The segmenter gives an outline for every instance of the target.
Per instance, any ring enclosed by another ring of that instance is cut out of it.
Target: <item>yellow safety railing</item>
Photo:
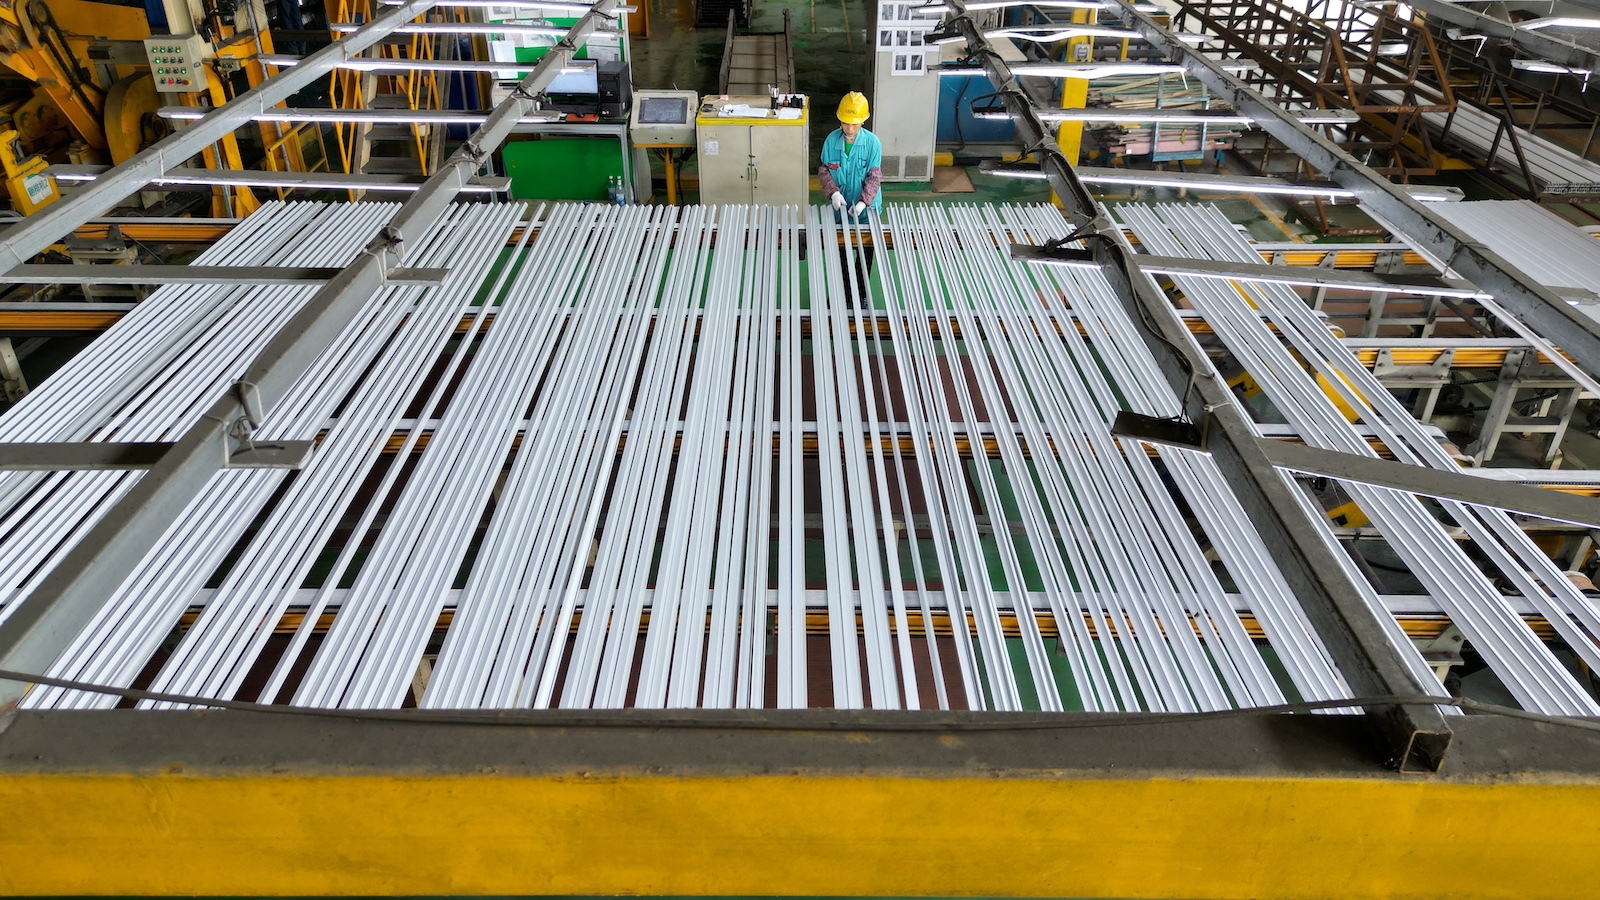
[[[330,105],[336,109],[366,109],[371,98],[379,93],[404,97],[407,110],[440,110],[444,101],[436,71],[422,71],[382,74],[337,70],[330,83]],[[382,58],[416,60],[436,59],[440,41],[451,39],[448,35],[414,34],[408,42],[379,44],[377,52]],[[362,163],[362,144],[371,126],[337,122],[334,126],[339,162],[344,173],[356,171]],[[370,20],[374,13],[372,0],[338,0],[333,9],[332,22],[359,24]],[[430,174],[430,142],[435,137],[432,126],[414,123],[410,127],[422,175]],[[433,10],[430,21],[447,21],[463,17],[459,10]]]
[[[264,162],[269,171],[295,171],[300,172],[331,171],[324,131],[318,123],[301,123],[281,132],[278,138],[266,145]],[[277,191],[280,200],[286,199],[290,191],[280,187]]]

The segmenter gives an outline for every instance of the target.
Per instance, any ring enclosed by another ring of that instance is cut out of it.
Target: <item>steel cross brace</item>
[[[241,451],[252,451],[248,436],[374,293],[384,287],[386,276],[403,260],[406,246],[415,243],[440,216],[532,105],[531,97],[552,81],[617,1],[601,0],[571,28],[568,39],[541,58],[518,90],[496,107],[489,117],[403,207],[357,259],[322,287],[262,350],[232,391],[219,399],[197,424],[170,446],[129,491],[76,543],[30,595],[18,601],[0,627],[0,670],[43,673],[106,600],[121,585],[214,475]],[[28,688],[24,683],[0,679],[0,711],[14,706]],[[310,69],[298,65],[290,75]]]
[[[1273,440],[1263,440],[1260,447],[1274,465],[1304,473],[1391,488],[1432,497],[1503,509],[1588,527],[1600,527],[1600,500],[1457,472],[1453,472]]]
[[[1191,421],[1205,422],[1210,452],[1250,518],[1354,694],[1364,696],[1414,697],[1425,692],[1389,644],[1375,613],[1362,600],[1316,524],[1305,515],[1290,480],[1269,459],[1246,418],[1168,302],[1138,268],[1136,258],[1117,227],[1107,219],[1066,160],[1049,144],[1050,134],[1009,69],[958,0],[949,0],[953,24],[967,41],[969,52],[982,63],[993,87],[1015,122],[1019,142],[1035,156],[1068,215],[1088,220],[1086,246],[1130,316],[1147,333],[1147,343]],[[1440,710],[1430,705],[1398,703],[1367,708],[1369,719],[1395,766],[1403,770],[1435,771],[1441,765],[1452,735]]]
[[[297,285],[326,283],[342,270],[329,267],[231,266],[37,264],[25,264],[0,274],[0,283],[57,284],[174,284]],[[386,271],[385,280],[390,284],[437,286],[442,284],[449,270],[441,268],[397,268]]]

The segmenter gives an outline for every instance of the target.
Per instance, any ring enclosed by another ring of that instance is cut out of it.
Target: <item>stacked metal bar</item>
[[[179,693],[333,707],[792,707],[1200,711],[1350,695],[1232,493],[1206,455],[1113,439],[1108,424],[1120,408],[1170,416],[1178,405],[1123,307],[1098,272],[1014,264],[1006,248],[1064,236],[1067,227],[1053,207],[893,208],[866,227],[837,223],[831,210],[554,206],[497,267],[519,207],[461,206],[436,229],[424,262],[452,270],[443,288],[389,289],[308,375],[267,431],[276,436],[324,435],[309,467],[293,475],[224,472],[50,670],[57,675]],[[108,706],[104,696],[35,689],[29,706]],[[105,339],[131,340],[137,323]]]
[[[1533,632],[1488,574],[1497,573],[1517,589],[1587,666],[1600,665],[1600,608],[1580,591],[1505,511],[1448,501],[1433,504],[1413,494],[1348,482],[1347,490],[1522,705],[1549,714],[1597,715],[1600,707],[1568,669]],[[1310,445],[1361,455],[1376,455],[1357,427],[1357,422],[1371,429],[1400,461],[1455,472],[1459,465],[1334,335],[1298,295],[1285,286],[1178,276],[1173,280],[1298,433]],[[1214,206],[1163,205],[1150,207],[1118,206],[1116,211],[1152,253],[1255,264],[1261,257]],[[1487,572],[1450,533],[1451,526],[1463,528],[1487,563]],[[1397,649],[1418,669],[1421,657],[1391,628]],[[1335,404],[1335,396],[1356,413],[1354,421]],[[1366,599],[1380,615],[1383,609],[1370,594]]]
[[[356,321],[300,380],[285,402],[262,424],[259,440],[315,438],[336,408],[342,413],[314,456],[314,465],[288,479],[282,471],[227,470],[216,477],[50,671],[71,677],[120,684],[132,683],[248,530],[256,540],[228,571],[230,585],[259,575],[259,567],[300,572],[279,577],[296,588],[321,545],[315,542],[316,516],[360,483],[362,469],[351,453],[377,457],[405,394],[384,378],[416,368],[418,358],[430,358],[460,320],[457,307],[469,301],[519,216],[519,206],[457,206],[429,235],[420,258],[454,267],[444,288],[392,287],[371,298]],[[270,338],[316,288],[247,288],[225,290],[217,316],[204,326],[161,332],[126,319],[92,347],[135,354],[157,337],[200,359],[187,368],[172,364],[127,376],[92,368],[72,381],[50,380],[67,392],[99,394],[108,406],[130,391],[136,401],[112,406],[111,422],[121,423],[147,394],[162,401],[155,408],[207,409],[254,357],[254,347]],[[262,253],[264,262],[294,263],[304,255],[323,265],[346,264],[396,209],[388,204],[297,205],[252,216],[229,237]],[[82,706],[106,705],[106,696],[35,690],[27,703]],[[196,314],[191,296],[165,292],[140,305],[139,313],[169,309],[178,318]],[[42,576],[40,564],[7,570],[18,590]],[[150,439],[186,427],[183,418],[171,417],[133,439]],[[64,482],[109,480],[102,472],[51,476]],[[85,502],[76,513],[88,519],[110,502],[103,490],[96,507]],[[223,683],[238,674],[222,668],[212,674]],[[103,427],[95,435],[124,435],[125,429]],[[22,538],[14,533],[5,540],[8,548]],[[178,373],[193,377],[173,384]]]
[[[0,419],[0,441],[149,441],[170,439],[188,427],[315,288],[192,285],[161,288]],[[59,556],[139,475],[120,472],[64,473],[7,473],[0,480],[0,505],[6,524],[0,547],[0,579],[6,603],[31,589]],[[198,265],[329,265],[347,262],[397,207],[384,204],[338,207],[315,204],[272,204],[195,260]]]

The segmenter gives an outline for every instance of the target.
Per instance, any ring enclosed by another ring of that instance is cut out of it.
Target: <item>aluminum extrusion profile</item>
[[[146,265],[25,264],[0,274],[0,283],[47,284],[107,284],[130,285],[179,284],[305,284],[326,283],[342,270],[327,267],[214,266]],[[448,274],[447,269],[395,267],[386,271],[385,280],[389,284],[441,285]]]

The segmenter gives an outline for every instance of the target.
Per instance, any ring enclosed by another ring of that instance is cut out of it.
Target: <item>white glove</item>
[[[860,218],[868,206],[865,202],[857,202],[851,209],[851,215],[856,218]]]
[[[846,205],[846,201],[841,192],[835,191],[832,195],[830,199],[833,208],[837,211],[843,211]]]

